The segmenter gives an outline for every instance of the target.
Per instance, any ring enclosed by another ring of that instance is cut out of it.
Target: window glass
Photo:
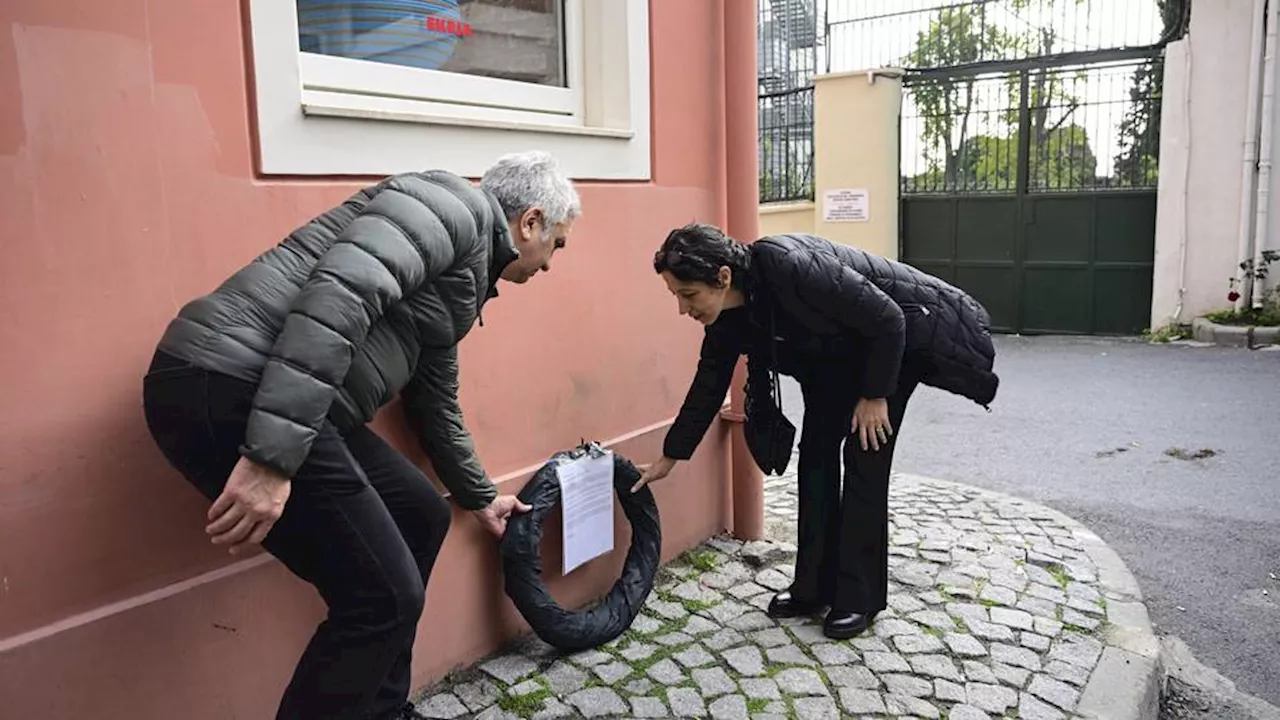
[[[303,52],[566,88],[565,50],[563,0],[296,0],[300,48]]]

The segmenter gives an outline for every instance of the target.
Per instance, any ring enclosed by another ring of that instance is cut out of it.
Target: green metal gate
[[[861,72],[874,67],[906,70],[900,138],[902,165],[899,257],[971,292],[990,310],[995,330],[1027,333],[1134,334],[1149,324],[1152,285],[1164,47],[1187,33],[1190,0],[771,0],[761,15],[761,66],[762,200],[808,195],[812,185],[794,185],[777,166],[810,171],[806,147],[771,164],[765,161],[794,144],[777,130],[788,116],[777,109],[781,98],[798,98],[818,66],[826,73]],[[798,35],[796,41],[777,41],[779,28]]]
[[[1159,95],[1143,88],[1141,79],[1157,77],[1161,70],[1158,57],[1103,65],[1052,67],[1032,61],[1015,70],[992,74],[921,74],[907,78],[905,106],[917,112],[904,115],[901,138],[904,160],[916,160],[917,173],[904,173],[902,181],[901,258],[970,292],[991,312],[993,328],[1007,333],[1136,334],[1149,324],[1155,238]],[[1099,156],[1105,146],[1113,149],[1114,157]]]

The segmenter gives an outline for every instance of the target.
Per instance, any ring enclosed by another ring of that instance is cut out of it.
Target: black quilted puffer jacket
[[[496,280],[504,267],[518,257],[502,209],[493,196],[450,173],[435,171],[395,175],[350,197],[346,202],[305,224],[206,295],[187,304],[167,328],[157,349],[208,369],[258,384],[240,453],[291,478],[306,457],[319,428],[328,419],[341,431],[369,422],[377,410],[401,392],[409,422],[440,477],[458,503],[469,510],[486,506],[497,493],[478,460],[458,402],[457,345],[479,317],[483,304],[496,294]]]
[[[706,330],[698,370],[677,419],[667,434],[663,454],[674,459],[689,459],[724,401],[739,355],[748,354],[752,367],[776,368],[783,374],[803,376],[806,363],[850,360],[850,366],[863,368],[858,391],[865,398],[887,397],[895,391],[903,362],[910,362],[924,384],[955,393],[987,407],[997,394],[998,378],[993,371],[995,351],[989,330],[989,313],[964,291],[910,266],[811,235],[779,235],[752,242],[747,307],[726,311]]]

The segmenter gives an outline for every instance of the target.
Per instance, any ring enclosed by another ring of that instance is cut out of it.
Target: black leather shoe
[[[815,614],[822,609],[823,605],[815,601],[804,601],[793,597],[790,591],[782,591],[774,596],[767,609],[767,614],[774,619],[798,617]]]
[[[837,611],[833,609],[827,615],[824,621],[823,630],[826,637],[839,640],[849,639],[862,633],[868,629],[878,613],[865,614],[852,612]]]
[[[426,716],[418,712],[415,706],[411,703],[407,703],[401,708],[400,720],[427,720]]]

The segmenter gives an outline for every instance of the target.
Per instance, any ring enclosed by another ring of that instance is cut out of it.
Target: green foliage
[[[690,566],[700,571],[706,572],[714,570],[718,565],[721,555],[714,550],[706,549],[696,549],[685,552],[681,559]]]
[[[1002,52],[1012,41],[995,23],[987,23],[987,5],[949,7],[942,10],[926,31],[918,33],[915,47],[904,59],[906,65],[922,68],[949,67],[975,63]],[[968,137],[971,112],[978,99],[975,89],[977,81],[972,77],[956,79],[944,78],[913,86],[914,99],[923,121],[922,136],[928,148],[931,161],[937,167],[941,167],[945,185],[951,187],[955,182],[959,148],[963,147]]]
[[[928,169],[908,184],[921,191],[1014,191],[1020,162],[1026,161],[1029,189],[1070,189],[1093,186],[1097,181],[1098,161],[1085,128],[1073,119],[1080,104],[1071,85],[1085,74],[1043,67],[993,83],[970,76],[937,78],[912,85],[913,99],[918,110]],[[941,9],[926,31],[918,32],[914,49],[904,57],[904,65],[921,68],[957,67],[1001,58],[1046,56],[1063,51],[1055,27],[1037,27],[1029,23],[1007,30],[991,18],[1001,6],[1016,13],[1027,9],[1033,0],[1003,0]],[[1144,172],[1154,173],[1155,153],[1148,151],[1149,162],[1137,156],[1138,167]],[[1019,134],[1025,133],[1030,156],[1020,157]],[[981,135],[973,118],[982,116],[989,120]],[[1057,0],[1061,3],[1080,5],[1083,0]]]
[[[1033,147],[1040,152],[1032,157],[1030,185],[1035,188],[1053,189],[1058,188],[1076,188],[1090,185],[1094,182],[1097,172],[1097,159],[1091,148],[1087,131],[1079,125],[1072,124],[1064,127],[1056,127],[1046,132],[1043,139]]]
[[[1147,63],[1135,69],[1129,94],[1131,103],[1118,128],[1121,150],[1114,160],[1114,173],[1116,185],[1123,187],[1150,187],[1155,185],[1158,175],[1159,138],[1163,88],[1163,66],[1159,63]],[[1163,24],[1163,33],[1167,38],[1178,28],[1185,12],[1187,0],[1157,0]]]
[[[1221,325],[1244,326],[1280,326],[1280,308],[1248,308],[1243,311],[1227,310],[1210,313],[1205,317],[1210,321]]]
[[[1075,124],[1048,130],[1043,143],[1033,146],[1032,162],[1029,167],[1029,186],[1041,189],[1076,188],[1093,184],[1098,165],[1085,128]],[[1012,192],[1016,185],[1019,162],[1019,144],[1016,134],[1008,137],[981,135],[969,139],[957,154],[951,188],[959,190]],[[928,187],[940,179],[935,169],[922,177],[919,184]]]
[[[1246,326],[1280,326],[1280,285],[1267,291],[1260,291],[1261,303],[1259,307],[1250,306],[1238,312],[1233,309],[1212,313],[1206,316],[1211,322],[1220,324]],[[1250,257],[1239,264],[1240,276],[1231,278],[1229,282],[1230,291],[1227,296],[1227,300],[1234,303],[1243,296],[1247,303],[1252,298],[1257,284],[1266,282],[1269,276],[1269,266],[1274,262],[1280,261],[1280,251],[1263,250],[1258,258]]]
[[[1183,324],[1169,324],[1162,327],[1145,330],[1142,334],[1143,339],[1155,343],[1167,343],[1176,340],[1192,337],[1192,330],[1191,326]]]
[[[791,148],[792,156],[780,156],[789,161],[790,167],[780,167],[788,163],[779,162],[781,148],[787,147],[788,140],[784,137],[781,141],[767,134],[761,141],[762,163],[759,180],[759,197],[761,202],[794,201],[813,198],[813,179],[810,159],[807,155],[796,152],[796,148]]]

